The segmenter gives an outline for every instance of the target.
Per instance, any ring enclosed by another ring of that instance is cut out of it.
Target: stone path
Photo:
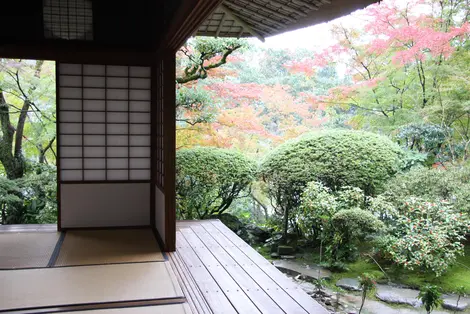
[[[419,291],[412,289],[397,286],[378,284],[376,287],[376,298],[382,301],[367,299],[361,314],[425,314],[426,312],[421,303],[417,298]],[[307,265],[301,261],[291,260],[274,260],[272,263],[280,270],[288,275],[310,281],[320,278],[331,278],[332,273],[328,270],[316,265]],[[340,299],[342,303],[348,305],[348,309],[343,313],[357,313],[361,303],[360,289],[359,281],[355,278],[344,278],[335,283],[337,286],[351,292],[342,293]],[[445,309],[434,310],[432,314],[447,314],[452,313],[456,304],[457,296],[453,295],[443,295]],[[461,309],[456,313],[470,313],[470,298],[461,298],[459,304]],[[312,294],[316,289],[313,284],[305,281],[300,281],[299,284],[307,293]],[[332,295],[334,300],[336,292],[329,289],[323,289],[327,294]]]
[[[322,278],[322,279],[331,277],[331,272],[325,268],[315,265],[311,265],[303,264],[300,262],[293,260],[273,260],[273,265],[277,268],[283,272],[292,275],[290,276],[295,276],[300,275],[304,277],[308,280]]]

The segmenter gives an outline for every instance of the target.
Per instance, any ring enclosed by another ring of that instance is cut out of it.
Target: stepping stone
[[[309,280],[321,278],[328,278],[332,276],[330,271],[319,266],[313,265],[306,265],[300,261],[290,260],[276,260],[272,262],[274,266],[283,272],[294,276],[301,275],[304,279]]]
[[[457,301],[458,297],[454,295],[445,295],[444,294],[442,307],[445,309],[453,311],[465,311],[469,306],[468,299],[462,298],[460,300],[458,306],[457,305]]]
[[[377,285],[377,290],[376,297],[380,300],[387,303],[392,304],[398,304],[409,305],[415,307],[420,307],[423,303],[417,299],[419,291],[411,289],[405,288],[396,287],[387,285]]]
[[[337,281],[336,286],[342,288],[346,290],[353,291],[360,291],[362,290],[360,286],[360,284],[358,280],[353,278],[344,278]]]

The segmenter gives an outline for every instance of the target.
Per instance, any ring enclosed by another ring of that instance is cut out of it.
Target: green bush
[[[2,224],[32,224],[57,223],[57,199],[56,168],[51,166],[36,164],[28,166],[27,172],[23,178],[15,180],[10,180],[5,177],[0,177],[0,206],[2,210]]]
[[[326,250],[326,257],[330,263],[336,263],[346,260],[350,261],[355,259],[359,241],[364,240],[366,236],[381,230],[384,226],[382,222],[368,210],[356,207],[359,202],[364,205],[357,197],[355,203],[353,195],[363,195],[363,193],[359,188],[344,187],[340,190],[335,192],[318,182],[310,182],[301,196],[302,203],[299,210],[296,213],[296,220],[299,227],[305,237],[311,240],[320,240],[325,244]]]
[[[203,147],[184,149],[177,151],[176,158],[176,181],[177,203],[177,212],[180,219],[203,219],[211,216],[220,214],[227,210],[235,199],[245,196],[244,193],[248,194],[251,183],[256,178],[256,164],[251,160],[240,153],[219,148]]]
[[[455,211],[450,204],[444,201],[433,203],[416,198],[410,198],[403,205],[392,221],[390,234],[383,237],[379,243],[379,247],[386,257],[407,269],[424,269],[433,271],[438,276],[445,272],[449,266],[455,263],[457,256],[464,254],[464,245],[465,235],[470,231],[469,218],[464,214]]]
[[[300,197],[308,182],[317,181],[334,191],[344,186],[358,187],[368,195],[372,195],[380,191],[386,180],[393,176],[400,168],[401,148],[386,137],[366,132],[343,130],[330,130],[308,134],[280,146],[269,154],[262,163],[260,170],[260,176],[267,184],[267,192],[279,215],[284,216],[284,229],[287,230],[288,220],[292,220],[291,211],[300,205]]]
[[[418,167],[399,175],[389,181],[386,187],[386,192],[384,195],[398,206],[402,205],[406,199],[411,196],[415,196],[431,202],[445,200],[453,204],[454,208],[460,211],[470,213],[470,169],[463,167],[451,167],[447,169],[432,169]]]

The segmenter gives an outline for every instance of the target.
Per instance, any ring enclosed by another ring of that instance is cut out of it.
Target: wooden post
[[[174,251],[176,238],[176,195],[175,174],[176,142],[176,94],[175,87],[176,73],[175,55],[172,50],[168,50],[163,54],[164,66],[163,73],[164,115],[164,172],[165,216],[165,251]]]

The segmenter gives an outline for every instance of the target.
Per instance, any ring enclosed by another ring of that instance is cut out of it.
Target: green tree
[[[11,179],[21,178],[25,173],[27,165],[26,158],[33,158],[38,156],[39,161],[45,162],[46,151],[53,150],[53,143],[55,139],[55,88],[53,70],[53,63],[42,61],[0,59],[0,160],[5,170],[7,177]],[[25,144],[33,147],[30,156],[25,156]]]
[[[419,292],[418,298],[422,301],[425,308],[428,314],[429,314],[435,309],[441,305],[443,301],[442,300],[441,295],[442,295],[437,286],[430,285],[426,285],[420,289],[420,294]]]
[[[361,295],[362,293],[361,301],[361,305],[359,310],[359,314],[361,313],[367,296],[368,292],[374,288],[375,284],[376,284],[375,279],[372,275],[365,273],[363,273],[359,278],[360,285],[362,290]]]
[[[250,192],[250,187],[252,182],[256,176],[256,164],[251,160],[240,153],[224,149],[205,147],[197,147],[199,148],[184,149],[178,150],[176,156],[176,180],[177,202],[177,212],[180,219],[201,219],[208,218],[213,215],[219,215],[223,213],[228,209],[235,199],[248,196]]]

